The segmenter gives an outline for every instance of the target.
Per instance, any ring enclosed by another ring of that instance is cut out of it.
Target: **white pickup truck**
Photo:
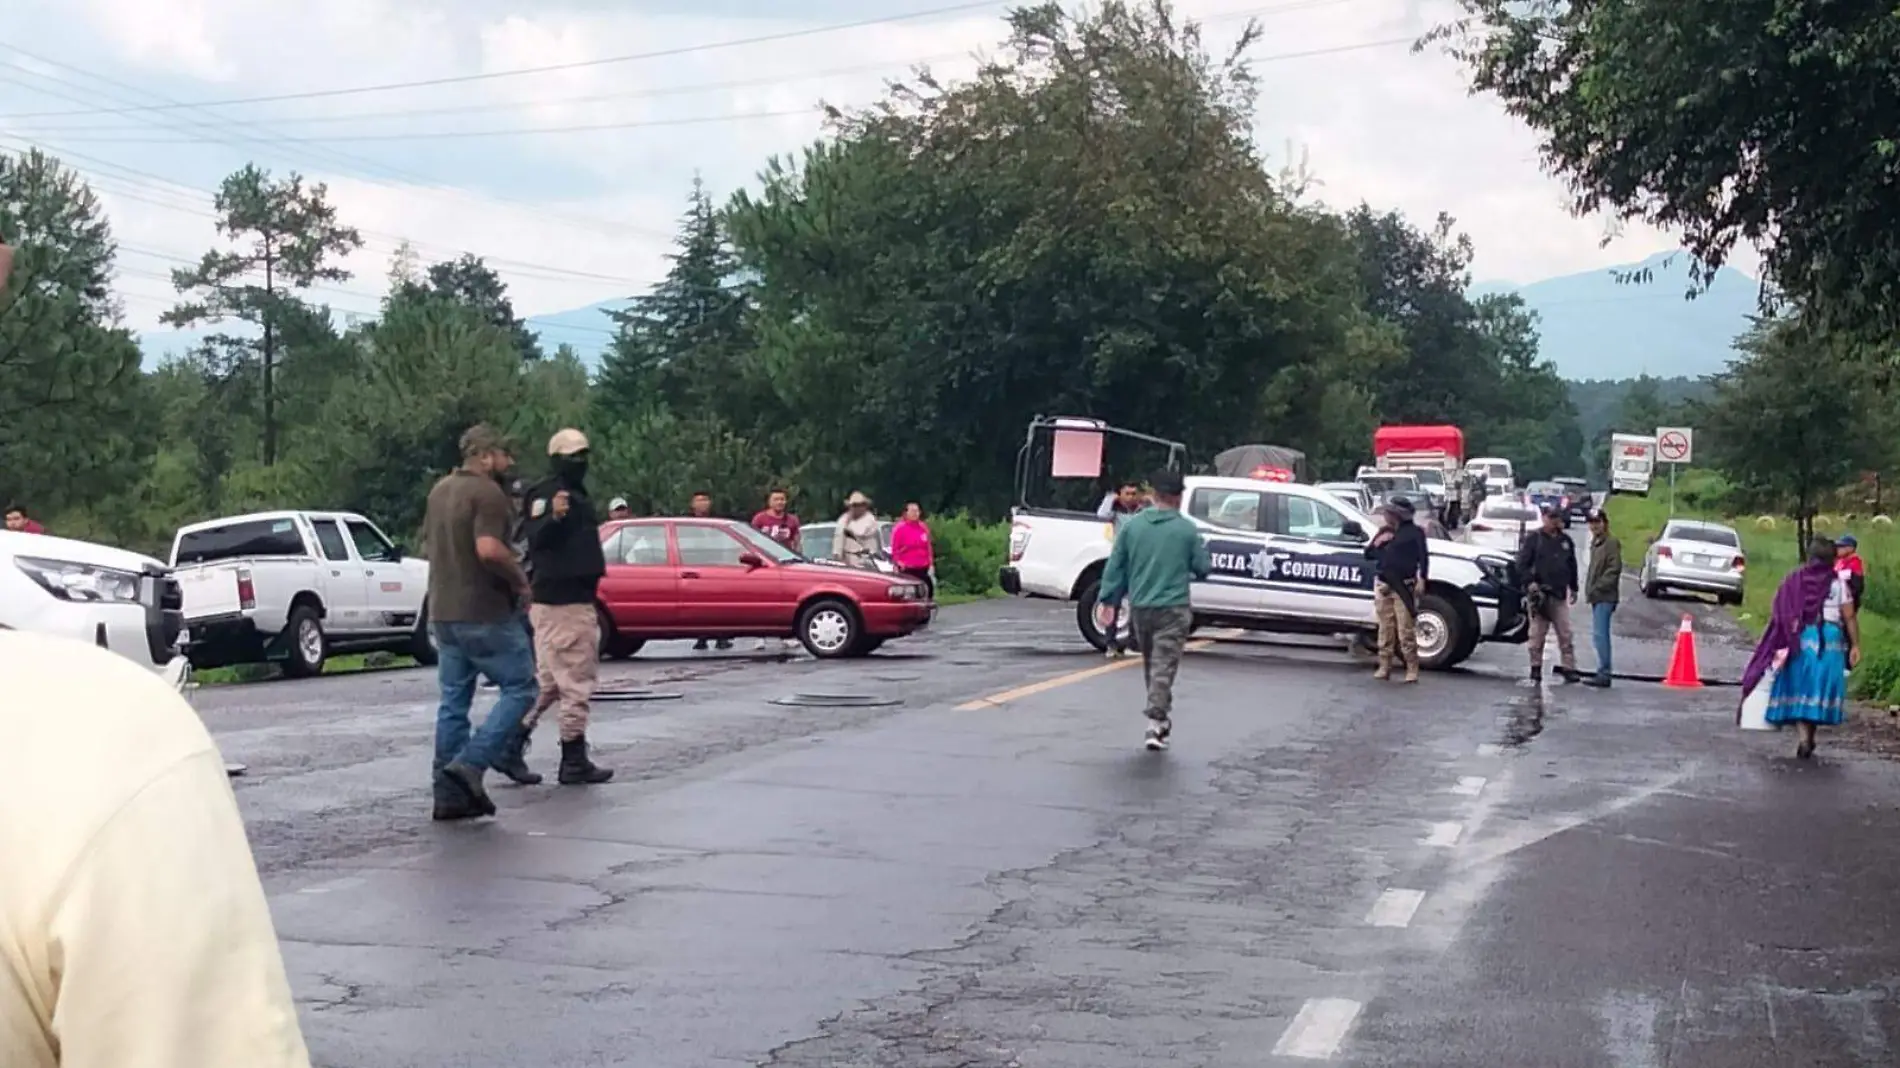
[[[364,516],[340,512],[281,511],[225,518],[184,526],[175,535],[170,562],[183,597],[188,657],[199,668],[282,659],[287,675],[317,675],[332,652],[384,650],[410,654],[427,666],[437,659],[427,626],[428,562],[409,557]]]
[[[1341,498],[1312,486],[1232,477],[1188,476],[1182,509],[1201,529],[1215,568],[1207,580],[1194,583],[1191,593],[1196,625],[1235,627],[1255,631],[1317,635],[1359,635],[1377,630],[1372,601],[1372,572],[1363,550],[1375,523]],[[1529,629],[1509,556],[1443,540],[1431,539],[1429,588],[1418,609],[1417,632],[1422,667],[1446,669],[1468,659],[1481,641],[1523,642]],[[1107,646],[1095,618],[1096,590],[1113,541],[1113,527],[1092,513],[1020,506],[1014,510],[1008,560],[998,579],[1007,593],[1075,601],[1078,629],[1097,650]]]

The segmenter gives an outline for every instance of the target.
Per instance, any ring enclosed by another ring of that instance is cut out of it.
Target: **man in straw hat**
[[[1382,527],[1364,551],[1374,569],[1374,603],[1378,626],[1378,647],[1379,665],[1374,678],[1381,680],[1389,679],[1395,659],[1402,658],[1407,684],[1419,681],[1419,657],[1415,626],[1419,600],[1423,597],[1429,577],[1429,552],[1425,536],[1415,521],[1415,507],[1406,497],[1394,497],[1381,508]]]
[[[530,611],[538,668],[540,695],[524,726],[530,732],[544,712],[558,705],[561,758],[556,779],[566,786],[609,782],[614,772],[594,764],[588,756],[589,703],[598,679],[600,630],[595,608],[597,587],[606,570],[599,531],[600,517],[585,488],[590,443],[581,431],[569,428],[557,432],[549,441],[550,475],[525,493],[525,529],[532,568],[532,604]]]
[[[869,568],[874,567],[874,557],[884,552],[880,522],[871,509],[872,501],[864,493],[853,491],[846,500],[846,509],[837,522],[833,539],[832,556],[852,567]]]
[[[509,541],[515,513],[504,487],[510,480],[514,448],[498,432],[484,424],[470,428],[461,438],[462,466],[439,480],[429,494],[423,530],[429,561],[428,613],[439,654],[438,675],[441,697],[436,723],[434,819],[468,819],[496,812],[482,782],[537,697],[529,635],[519,622],[519,605],[529,598],[528,580]],[[479,731],[471,731],[470,713],[477,677],[484,674],[499,684],[500,696]]]

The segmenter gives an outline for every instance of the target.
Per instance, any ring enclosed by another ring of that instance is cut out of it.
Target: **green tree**
[[[210,341],[210,356],[225,375],[240,373],[255,365],[260,372],[262,462],[274,466],[278,455],[276,375],[282,332],[305,311],[296,294],[320,282],[346,281],[351,275],[331,261],[361,248],[362,238],[355,229],[339,224],[323,184],[306,187],[301,175],[274,182],[268,172],[249,165],[225,179],[215,200],[219,232],[239,247],[234,251],[209,250],[195,267],[173,270],[173,285],[185,299],[162,317],[164,322],[181,327],[236,320],[250,325],[257,336],[215,335]]]
[[[433,264],[427,269],[425,281],[408,280],[403,284],[420,285],[427,293],[463,304],[478,312],[485,320],[509,333],[520,356],[525,360],[540,360],[544,354],[537,339],[524,320],[516,315],[505,284],[483,259],[472,254],[466,254],[454,260]],[[399,248],[399,262],[392,264],[392,279],[414,268],[400,259],[402,252]]]
[[[1715,393],[1706,410],[1708,429],[1704,449],[1730,481],[1765,502],[1786,504],[1796,517],[1798,545],[1806,543],[1820,496],[1841,486],[1884,457],[1882,435],[1869,433],[1876,410],[1872,391],[1863,388],[1868,365],[1851,344],[1798,319],[1762,322],[1737,343],[1742,355],[1712,381]]]
[[[1359,308],[1351,254],[1336,218],[1300,205],[1264,171],[1251,139],[1254,79],[1242,55],[1259,33],[1250,26],[1231,53],[1209,54],[1195,25],[1178,20],[1166,3],[1107,3],[1093,14],[1072,17],[1053,4],[1014,10],[1002,51],[968,83],[947,86],[924,72],[863,113],[834,113],[835,139],[767,169],[759,193],[735,196],[728,214],[742,268],[757,284],[756,355],[788,417],[769,439],[782,464],[809,460],[804,483],[827,502],[854,488],[997,516],[1010,503],[1013,460],[1026,421],[1036,413],[1084,413],[1186,440],[1199,457],[1251,439],[1313,445],[1326,359],[1361,365],[1391,340]],[[1343,388],[1328,400],[1335,411],[1357,402]]]
[[[1900,153],[1900,24],[1889,5],[1797,2],[1729,3],[1669,0],[1460,0],[1465,18],[1438,33],[1469,69],[1474,89],[1493,94],[1541,136],[1544,161],[1569,183],[1579,212],[1607,211],[1678,231],[1698,261],[1697,280],[1706,284],[1739,242],[1763,248],[1767,276],[1822,326],[1857,328],[1890,339],[1900,330],[1900,303],[1892,299],[1900,273],[1900,241],[1891,222],[1900,212],[1900,184],[1892,179]]]
[[[80,178],[52,157],[32,150],[20,155],[0,154],[0,232],[16,250],[11,279],[0,297],[0,498],[23,502],[44,515],[124,492],[149,452],[142,429],[146,418],[138,347],[120,324],[110,282],[116,248],[101,204]]]

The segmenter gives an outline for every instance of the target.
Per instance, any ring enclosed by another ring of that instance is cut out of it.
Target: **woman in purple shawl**
[[[1770,690],[1767,720],[1776,725],[1795,724],[1800,736],[1795,756],[1801,760],[1813,756],[1817,726],[1841,724],[1845,716],[1846,672],[1858,664],[1861,652],[1854,604],[1836,570],[1836,546],[1831,540],[1817,536],[1810,541],[1808,560],[1784,579],[1774,598],[1768,626],[1742,677],[1742,695],[1744,700],[1773,668],[1775,673]]]

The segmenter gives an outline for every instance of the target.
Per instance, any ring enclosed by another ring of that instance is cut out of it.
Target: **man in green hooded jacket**
[[[1147,689],[1145,713],[1148,720],[1144,743],[1149,750],[1166,749],[1170,733],[1174,682],[1192,624],[1190,583],[1211,573],[1211,560],[1197,527],[1179,510],[1185,485],[1179,472],[1164,470],[1151,480],[1156,506],[1127,518],[1119,527],[1098,591],[1098,612],[1106,614],[1125,597],[1130,605],[1135,640],[1142,656]]]

